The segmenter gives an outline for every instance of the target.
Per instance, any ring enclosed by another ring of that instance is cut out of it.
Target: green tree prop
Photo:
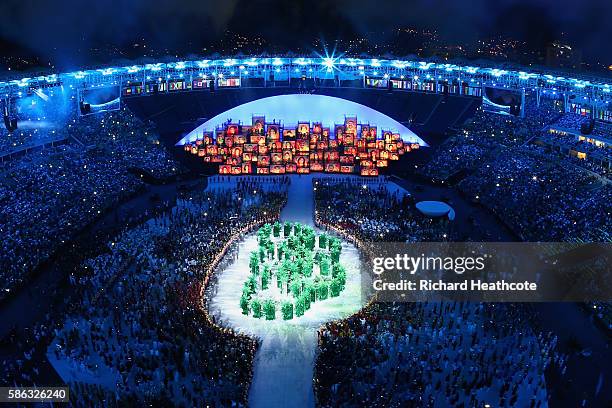
[[[263,290],[264,290],[268,289],[271,278],[270,266],[269,268],[268,264],[264,265],[261,277],[261,286]]]
[[[332,247],[330,251],[330,257],[332,261],[332,263],[336,264],[339,263],[340,259],[340,257],[341,249],[336,247]]]
[[[271,299],[266,299],[263,304],[263,310],[266,320],[273,320],[275,319],[275,315],[276,307],[274,301]]]
[[[304,310],[306,311],[310,309],[311,303],[310,293],[305,291],[302,295],[301,298],[302,301],[304,306]]]
[[[296,223],[296,224],[275,222],[274,224],[264,224],[257,233],[258,249],[250,253],[249,258],[250,275],[244,284],[240,300],[240,307],[245,315],[251,314],[256,318],[265,317],[267,321],[275,319],[276,309],[280,310],[283,319],[287,320],[304,315],[314,301],[320,301],[339,296],[346,285],[346,270],[340,262],[342,243],[339,238],[323,234],[317,236],[313,228]],[[261,300],[255,296],[259,289],[268,290],[273,279],[284,298],[278,301],[271,299]],[[314,268],[315,263],[318,267]]]
[[[321,300],[325,300],[328,298],[328,294],[329,286],[327,282],[323,281],[319,283],[318,290],[318,299]]]
[[[297,223],[296,222],[293,226],[293,229],[294,235],[300,235],[301,229],[301,224]]]
[[[342,289],[342,285],[339,280],[338,278],[333,278],[330,285],[330,296],[332,297],[338,297]]]
[[[298,317],[303,316],[305,312],[305,309],[304,302],[303,298],[298,298],[295,305],[295,315]]]
[[[253,313],[253,317],[257,318],[261,318],[262,316],[262,305],[260,300],[256,298],[252,300],[251,305],[251,309]]]
[[[292,303],[288,301],[284,301],[282,304],[281,311],[282,309],[282,315],[284,320],[289,320],[293,318],[293,303]]]
[[[242,314],[247,315],[248,315],[249,311],[249,298],[243,294],[241,297],[240,302],[240,306],[242,310]]]
[[[294,298],[298,298],[300,295],[302,291],[302,279],[297,279],[299,280],[293,280],[291,284],[290,285],[290,291]]]
[[[330,272],[330,263],[329,259],[326,255],[322,255],[320,261],[320,274],[323,276],[329,276]]]
[[[323,249],[327,247],[327,235],[325,234],[321,234],[319,237],[319,248]]]
[[[254,294],[257,290],[257,281],[255,276],[254,275],[250,275],[247,281],[247,283],[250,294]]]
[[[311,259],[307,259],[302,263],[301,274],[306,277],[311,277],[313,272],[313,263]]]
[[[341,265],[340,264],[336,264],[333,271],[333,277],[338,279],[341,285],[341,290],[343,290],[346,283],[346,272],[345,268]]]
[[[258,254],[256,251],[252,251],[250,254],[249,267],[252,273],[256,274],[257,272],[258,274],[259,266],[259,259]]]

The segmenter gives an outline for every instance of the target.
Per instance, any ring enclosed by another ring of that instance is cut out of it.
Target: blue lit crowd
[[[420,407],[427,406],[514,406],[537,407],[548,405],[544,371],[551,365],[562,375],[565,371],[566,357],[556,350],[557,339],[552,333],[534,332],[528,319],[530,312],[521,305],[446,302],[438,303],[380,303],[376,301],[348,319],[327,323],[319,332],[319,352],[315,368],[315,388],[318,405],[323,407],[380,406]],[[377,188],[363,188],[348,181],[319,180],[316,186],[316,208],[319,225],[335,227],[347,236],[366,243],[360,247],[367,251],[367,241],[443,241],[449,233],[446,223],[438,221],[433,222],[412,213],[413,204],[386,189],[383,183]],[[375,228],[362,228],[364,224]]]
[[[433,220],[423,216],[415,209],[413,200],[409,194],[403,190],[389,191],[388,186],[393,184],[382,181],[374,183],[363,183],[360,179],[334,178],[314,179],[316,211],[317,217],[325,224],[346,232],[361,241],[374,242],[399,242],[420,240],[441,241],[449,239],[447,223]]]
[[[474,117],[438,148],[432,159],[420,172],[434,181],[440,183],[456,180],[459,190],[470,199],[481,204],[495,212],[521,239],[536,241],[546,240],[561,241],[573,239],[591,239],[604,231],[610,231],[612,226],[612,216],[609,204],[612,198],[612,187],[608,178],[609,172],[593,161],[559,154],[533,142],[541,139],[545,127],[557,123],[577,130],[584,121],[582,116],[574,114],[561,114],[550,100],[537,107],[532,99],[527,99],[525,118],[498,115],[480,110]],[[611,148],[601,149],[589,144],[589,152],[598,149],[609,155]],[[612,139],[612,130],[607,136]]]
[[[71,399],[80,406],[113,406],[124,404],[141,405],[145,403],[167,405],[197,406],[202,399],[218,406],[245,406],[253,356],[257,346],[255,340],[218,327],[208,319],[202,309],[202,287],[208,268],[230,238],[250,225],[256,225],[277,215],[286,201],[288,180],[279,178],[263,187],[254,179],[232,184],[227,189],[194,193],[183,193],[172,209],[122,233],[110,241],[102,254],[86,260],[70,278],[71,285],[81,301],[64,319],[54,322],[51,336],[48,326],[38,328],[48,341],[47,355],[54,368],[71,387]],[[4,362],[4,383],[25,380],[19,367],[28,358],[26,354],[17,362]]]
[[[2,296],[24,281],[29,273],[56,252],[58,248],[107,210],[144,188],[141,178],[143,174],[159,179],[165,179],[180,173],[180,167],[160,144],[150,125],[144,123],[125,108],[119,111],[81,118],[76,122],[66,125],[66,131],[71,137],[69,143],[34,151],[22,156],[5,160],[0,168],[0,232],[4,238],[0,244],[0,272]]]
[[[14,332],[2,340],[20,352],[0,363],[1,384],[32,384],[46,378],[40,356],[46,356],[53,369],[70,385],[72,402],[80,406],[200,406],[203,400],[214,406],[246,406],[257,341],[219,327],[206,312],[202,291],[210,265],[216,261],[230,238],[277,216],[287,200],[289,177],[235,178],[216,176],[206,192],[182,192],[175,206],[135,226],[126,227],[69,274],[71,298],[65,300],[64,313],[52,315],[23,332]],[[527,305],[449,303],[371,304],[347,320],[329,323],[320,329],[314,383],[319,406],[506,406],[544,407],[548,398],[543,372],[552,368],[563,377],[568,357],[557,350],[558,339],[551,333],[534,330]],[[160,144],[152,127],[126,109],[79,118],[60,131],[67,142],[6,159],[0,168],[0,260],[1,298],[28,282],[31,273],[108,210],[147,188],[143,177],[168,181],[183,171]],[[525,118],[495,115],[481,110],[441,146],[420,173],[440,184],[463,172],[455,187],[468,199],[496,213],[509,228],[525,241],[610,241],[612,190],[608,172],[591,161],[560,155],[533,141],[542,140],[545,127],[553,124],[574,129],[585,123],[580,115],[562,114],[551,101],[538,106],[528,97]],[[410,195],[381,178],[368,180],[332,176],[313,180],[317,224],[362,242],[399,242],[444,241],[456,239],[448,221],[428,219],[418,212]],[[16,133],[8,143],[1,137],[0,151],[7,152],[27,144],[28,134]],[[596,302],[588,307],[610,327],[610,307]],[[595,132],[612,138],[612,131],[602,124]],[[56,132],[42,137],[52,141]],[[590,154],[599,149],[587,144]]]

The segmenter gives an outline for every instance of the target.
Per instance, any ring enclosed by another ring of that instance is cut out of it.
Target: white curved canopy
[[[378,130],[388,130],[399,134],[405,142],[419,143],[422,147],[428,145],[413,132],[401,123],[382,113],[364,105],[340,98],[322,95],[300,94],[290,94],[263,98],[240,105],[213,117],[183,137],[176,145],[182,145],[192,142],[201,137],[204,131],[213,131],[219,126],[225,123],[230,119],[234,123],[251,124],[253,115],[265,116],[267,122],[277,121],[287,126],[295,126],[300,122],[320,122],[333,133],[335,124],[343,124],[345,117],[357,117],[358,123],[369,124],[377,126]]]

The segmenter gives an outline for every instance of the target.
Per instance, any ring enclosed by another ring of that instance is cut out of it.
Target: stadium
[[[612,78],[605,73],[479,60],[381,56],[374,54],[287,53],[147,59],[57,72],[2,72],[0,78],[0,174],[1,290],[0,297],[1,402],[80,406],[349,407],[604,407],[612,403],[610,278],[612,247]],[[399,268],[400,253],[460,262],[461,271],[419,267],[418,260]],[[482,294],[464,289],[484,277]],[[410,279],[429,283],[410,287]],[[398,262],[387,267],[384,257]]]

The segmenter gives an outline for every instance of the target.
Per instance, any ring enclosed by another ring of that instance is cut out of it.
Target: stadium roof
[[[72,72],[20,78],[0,82],[0,87],[5,89],[22,88],[42,83],[52,84],[59,82],[77,83],[93,76],[112,77],[118,75],[128,76],[143,73],[155,74],[161,71],[208,70],[233,68],[238,69],[246,69],[265,66],[274,69],[285,69],[289,66],[297,68],[301,67],[326,71],[341,71],[352,68],[371,73],[373,68],[382,72],[400,72],[404,70],[411,70],[453,73],[459,77],[463,75],[470,76],[485,75],[492,78],[512,77],[519,82],[531,83],[535,78],[545,84],[553,84],[566,85],[579,89],[586,88],[598,89],[608,94],[612,86],[612,81],[605,78],[594,78],[584,79],[553,73],[542,73],[529,70],[516,70],[481,66],[431,62],[422,60],[342,58],[326,57],[302,57],[296,58],[276,57],[252,58],[239,58],[207,59],[183,61],[150,63],[125,66],[112,66]]]

